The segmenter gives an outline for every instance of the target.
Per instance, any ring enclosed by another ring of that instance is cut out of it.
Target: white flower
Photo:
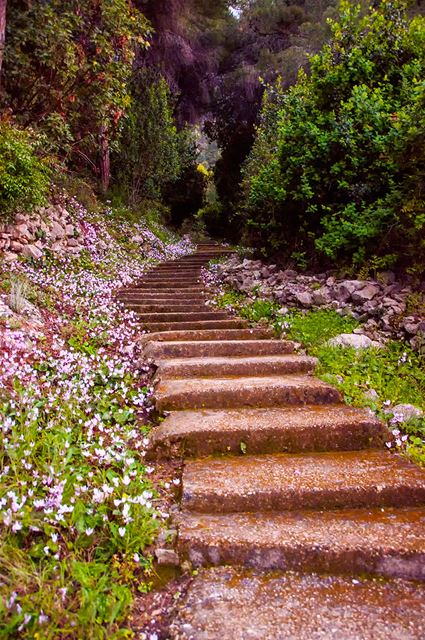
[[[86,528],[85,533],[87,536],[91,536],[93,533],[94,529],[92,528]]]
[[[124,537],[124,536],[126,532],[126,527],[120,527],[118,530],[120,536],[123,537]]]
[[[129,477],[129,475],[128,477],[127,475],[123,477],[122,482],[125,486],[128,486],[129,485],[131,481]]]
[[[133,558],[136,563],[139,563],[140,561],[140,557],[138,553],[134,553]]]

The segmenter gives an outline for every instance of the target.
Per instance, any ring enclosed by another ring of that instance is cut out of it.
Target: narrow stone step
[[[182,409],[251,407],[263,407],[289,405],[336,403],[341,401],[341,396],[336,389],[312,377],[288,375],[269,377],[244,377],[204,379],[162,380],[156,388],[156,405],[159,411]]]
[[[425,508],[420,508],[346,509],[330,511],[292,511],[284,513],[268,513],[192,514],[184,511],[179,517],[179,550],[182,559],[187,558],[196,566],[220,565],[237,565],[264,570],[293,570],[305,572],[317,572],[367,574],[425,580]]]
[[[257,456],[213,458],[188,461],[184,469],[182,509],[198,512],[229,512],[307,509],[327,509],[360,507],[421,506],[425,504],[425,474],[420,468],[400,456],[379,450],[299,454],[281,454]]]
[[[175,322],[149,323],[145,324],[144,328],[152,332],[156,332],[188,330],[202,330],[213,329],[217,330],[226,329],[233,329],[246,328],[248,322],[236,319],[232,319],[230,320],[199,321],[197,322],[192,321],[186,322]]]
[[[187,457],[229,453],[236,455],[242,455],[241,445],[245,453],[252,454],[290,452],[353,450],[382,446],[388,435],[386,427],[370,410],[357,409],[343,405],[314,406],[256,409],[181,411],[174,411],[159,425],[151,433],[152,453],[158,457],[167,457],[180,453]]]
[[[386,581],[362,578],[355,581],[348,577],[337,576],[333,577],[290,573],[263,574],[252,571],[227,567],[201,570],[179,602],[179,608],[173,619],[169,636],[170,640],[392,640],[419,640],[425,637],[425,587],[401,580]]]
[[[172,276],[151,275],[144,278],[139,282],[142,284],[151,283],[156,286],[159,284],[167,284],[171,286],[177,286],[190,284],[195,285],[199,284],[199,278],[195,277],[176,277],[176,273]]]
[[[289,354],[294,352],[294,345],[292,342],[283,340],[254,340],[227,340],[222,342],[216,341],[192,341],[152,342],[145,347],[145,354],[149,357],[160,359],[165,358],[198,357],[241,356],[256,356]]]
[[[311,357],[294,355],[269,355],[269,356],[215,357],[187,358],[180,358],[157,361],[159,378],[195,378],[200,377],[205,378],[235,376],[261,376],[311,373],[317,365],[317,360]]]
[[[141,341],[145,343],[152,341],[192,341],[215,341],[238,340],[261,340],[273,338],[273,330],[265,329],[251,329],[222,329],[175,331],[170,331],[162,333],[146,334],[141,337]]]
[[[158,313],[139,313],[138,316],[141,322],[148,323],[163,322],[161,323],[172,322],[180,322],[185,321],[185,322],[209,320],[225,320],[228,318],[228,314],[224,312],[207,311],[187,312],[176,312],[168,313],[170,312]]]

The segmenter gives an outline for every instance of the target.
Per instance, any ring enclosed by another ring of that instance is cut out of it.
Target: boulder
[[[351,347],[358,350],[369,348],[382,348],[383,345],[379,342],[371,340],[371,339],[364,335],[351,333],[352,334],[341,334],[329,340],[327,344],[335,347],[339,346],[344,347]]]
[[[312,306],[313,302],[312,296],[310,293],[306,292],[294,292],[294,295],[297,301],[303,306],[307,308]]]
[[[30,244],[23,247],[22,254],[26,257],[37,259],[39,259],[42,257],[43,253],[39,248],[32,244]]]
[[[51,226],[50,233],[52,240],[61,239],[65,237],[66,233],[64,228],[57,221],[53,221],[52,225]]]
[[[361,289],[357,290],[353,292],[352,297],[353,301],[361,304],[371,300],[381,291],[379,285],[369,284]]]
[[[324,287],[321,287],[321,288],[312,292],[312,296],[313,304],[319,306],[325,305],[330,303],[331,299],[331,297],[328,288]]]

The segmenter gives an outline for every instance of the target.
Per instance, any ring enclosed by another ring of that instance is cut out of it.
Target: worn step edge
[[[404,508],[400,509],[359,509],[322,512],[253,513],[246,514],[211,515],[182,512],[178,517],[179,532],[178,548],[182,558],[188,558],[194,566],[218,565],[222,564],[237,565],[263,570],[292,570],[306,572],[315,572],[359,574],[371,574],[425,581],[425,509]]]
[[[161,332],[146,334],[140,338],[143,343],[149,342],[174,341],[178,342],[185,341],[193,342],[196,341],[202,342],[207,341],[215,342],[241,340],[268,340],[274,337],[272,330],[266,329],[206,329],[204,330],[199,330],[173,331]]]
[[[159,411],[181,409],[253,407],[266,407],[271,406],[338,403],[342,401],[340,393],[333,387],[310,376],[287,375],[285,376],[219,378],[221,379],[167,379],[160,382],[156,390],[156,406]]]
[[[388,436],[387,427],[369,410],[357,409],[343,405],[328,405],[285,408],[224,410],[174,411],[159,425],[151,433],[151,448],[149,453],[151,458],[170,458],[176,455],[191,457],[230,453],[234,455],[287,452],[328,451],[351,450],[382,446]]]
[[[176,331],[185,330],[193,330],[214,329],[218,330],[222,329],[243,328],[247,328],[247,322],[235,319],[236,320],[225,320],[203,321],[199,321],[161,323],[146,323],[144,328],[152,332]]]
[[[189,378],[205,378],[233,376],[263,376],[312,373],[317,365],[317,359],[306,356],[284,354],[284,355],[210,357],[160,359],[156,362],[158,369],[157,376],[162,379]]]
[[[182,507],[186,510],[213,513],[293,510],[298,508],[307,509],[323,509],[377,507],[425,506],[425,474],[423,470],[397,454],[392,455],[384,450],[355,451],[247,456],[240,458],[222,457],[187,461],[183,473]]]

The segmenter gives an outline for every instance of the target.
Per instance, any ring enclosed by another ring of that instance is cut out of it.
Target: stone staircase
[[[151,333],[143,337],[145,354],[157,363],[156,405],[168,417],[153,431],[152,452],[159,457],[183,456],[184,462],[178,544],[179,556],[201,570],[187,593],[170,632],[172,640],[297,639],[417,639],[425,637],[425,563],[425,472],[404,458],[387,452],[383,444],[388,435],[385,428],[369,411],[344,406],[339,391],[313,377],[315,359],[297,354],[291,342],[275,339],[268,330],[249,328],[245,322],[209,308],[205,303],[205,292],[199,281],[200,270],[210,259],[228,252],[217,245],[202,244],[195,254],[155,267],[138,286],[120,291],[119,298],[138,313],[143,324]]]

